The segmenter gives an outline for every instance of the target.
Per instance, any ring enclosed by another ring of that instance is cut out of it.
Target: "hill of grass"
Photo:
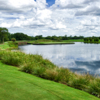
[[[18,69],[17,67],[13,67],[8,65],[6,65],[0,62],[0,100],[99,100],[99,98],[94,97],[94,96],[82,91],[75,89],[72,88],[65,85],[59,83],[55,83],[55,82],[43,79],[40,78],[23,72],[18,71]]]

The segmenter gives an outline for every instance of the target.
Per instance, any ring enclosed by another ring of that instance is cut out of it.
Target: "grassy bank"
[[[8,41],[10,42],[5,42],[2,44],[0,44],[0,49],[5,49],[3,50],[7,49],[10,50],[11,49],[18,48],[18,44],[16,42]]]
[[[47,80],[45,80],[41,78],[36,77],[33,75],[32,75],[18,71],[18,68],[16,67],[11,66],[7,65],[4,64],[0,62],[0,100],[99,100],[99,98],[97,98],[85,92],[71,88],[62,84],[57,83]]]
[[[38,44],[42,45],[46,45],[59,44],[74,44],[74,42],[70,41],[58,41],[52,40],[42,39],[38,39],[40,40],[28,41],[28,43],[39,45]]]
[[[4,50],[6,48],[16,47],[18,45],[23,45],[30,44],[34,44],[39,45],[37,44],[44,45],[48,45],[52,44],[50,45],[55,44],[74,44],[74,42],[83,42],[83,39],[78,39],[64,40],[58,41],[45,39],[41,39],[37,40],[33,40],[33,41],[28,40],[30,41],[26,40],[19,41],[11,42],[13,41],[5,42],[2,46],[0,45],[1,48],[3,45]],[[15,45],[16,45],[16,46],[15,47]]]
[[[33,45],[50,45],[63,44],[75,44],[71,42],[39,42],[37,43],[33,43]]]
[[[26,53],[18,52],[14,52],[2,50],[0,50],[0,58],[3,64],[4,63],[10,65],[16,66],[19,67],[20,71],[22,71],[36,76],[39,77],[50,80],[60,83],[67,85],[71,87],[73,87],[77,89],[79,89],[83,91],[85,91],[89,93],[98,97],[100,97],[100,78],[94,77],[88,74],[84,75],[78,75],[74,73],[73,73],[67,69],[57,67],[57,66],[52,63],[48,60],[47,59],[43,59],[42,56],[38,55],[24,54]]]
[[[0,44],[0,49],[6,49],[10,48],[9,44],[7,43],[9,42],[4,42],[6,43]]]

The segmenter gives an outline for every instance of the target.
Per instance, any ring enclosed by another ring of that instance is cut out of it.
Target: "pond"
[[[55,64],[60,67],[68,68],[69,69],[74,72],[81,73],[85,73],[89,72],[87,73],[94,75],[99,75],[100,77],[100,44],[86,44],[79,42],[78,42],[74,44],[69,44],[53,45],[29,45],[19,46],[19,49],[24,52],[26,53],[35,54],[39,54],[43,56],[43,57],[48,59]]]

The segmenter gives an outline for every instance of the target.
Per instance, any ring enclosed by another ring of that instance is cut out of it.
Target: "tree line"
[[[60,36],[55,36],[57,35],[43,37],[42,35],[33,36],[29,36],[26,34],[19,32],[11,34],[8,30],[7,28],[0,27],[0,43],[3,43],[5,41],[9,41],[14,40],[12,41],[19,40],[32,40],[45,39],[53,40],[58,41],[64,40],[75,39],[84,39],[85,44],[86,43],[92,42],[96,41],[95,42],[99,41],[100,37],[89,37],[85,38],[84,36],[66,36],[68,35]]]
[[[96,37],[92,36],[94,37],[88,37],[84,38],[84,43],[99,43],[99,41],[100,37]]]

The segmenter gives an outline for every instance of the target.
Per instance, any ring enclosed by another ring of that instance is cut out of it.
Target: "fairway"
[[[75,89],[69,87],[65,85],[51,81],[39,78],[29,74],[22,72],[18,71],[18,68],[16,67],[11,66],[3,64],[0,61],[0,100],[99,100],[99,98],[93,96],[85,92]]]
[[[0,49],[5,49],[9,48],[9,46],[8,42],[4,42],[6,43],[0,44]]]

